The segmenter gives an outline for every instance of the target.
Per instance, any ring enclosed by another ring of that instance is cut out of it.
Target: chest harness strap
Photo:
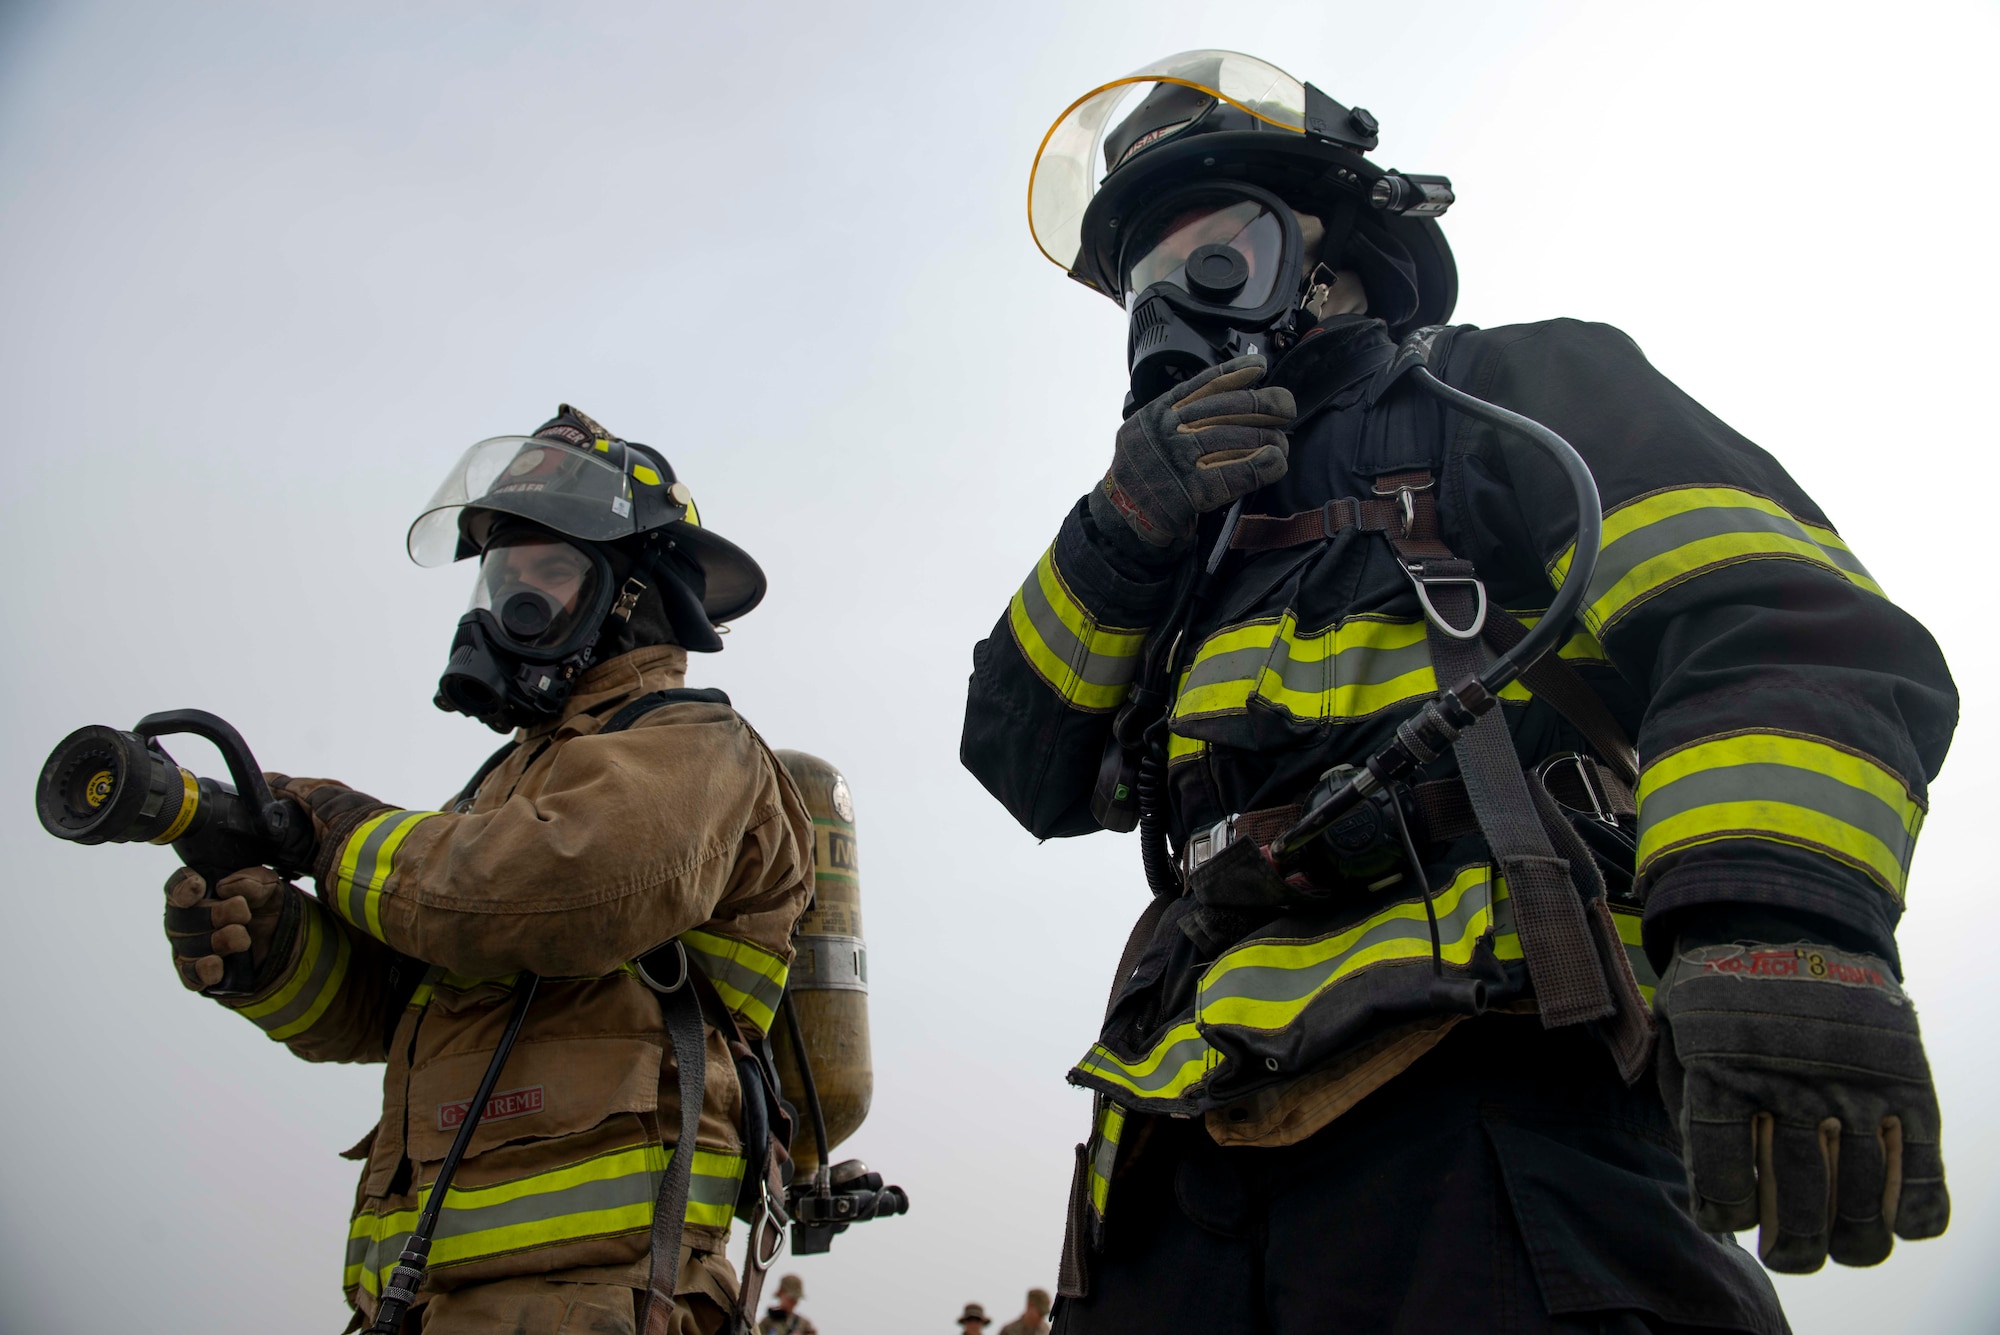
[[[1411,795],[1421,829],[1433,841],[1479,832],[1485,839],[1513,900],[1517,931],[1545,1027],[1595,1023],[1628,1081],[1637,1079],[1651,1058],[1652,1026],[1610,914],[1603,882],[1586,847],[1562,814],[1549,783],[1562,790],[1562,804],[1611,820],[1636,814],[1637,753],[1601,699],[1556,652],[1548,652],[1521,675],[1522,682],[1577,727],[1603,761],[1577,755],[1572,765],[1525,773],[1502,713],[1490,710],[1451,742],[1460,776],[1412,787]],[[1374,479],[1375,499],[1339,498],[1311,511],[1284,517],[1243,516],[1229,542],[1234,550],[1270,551],[1322,542],[1349,528],[1382,535],[1411,581],[1422,608],[1435,675],[1440,682],[1470,679],[1487,666],[1486,645],[1501,653],[1523,641],[1527,627],[1505,610],[1491,606],[1472,563],[1457,557],[1442,539],[1431,472],[1410,469]],[[1302,809],[1295,804],[1243,813],[1189,838],[1182,863],[1198,899],[1203,895],[1201,868],[1237,841],[1265,844],[1296,822]]]

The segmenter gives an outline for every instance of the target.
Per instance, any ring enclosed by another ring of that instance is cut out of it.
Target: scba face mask
[[[483,549],[470,604],[459,623],[436,699],[441,708],[466,714],[502,731],[556,715],[568,697],[578,676],[591,665],[598,639],[609,616],[628,615],[645,585],[630,579],[614,602],[613,575],[608,557],[596,544],[573,541],[534,526],[515,525],[498,530]]]
[[[1393,338],[1449,320],[1457,289],[1456,268],[1437,221],[1454,200],[1448,179],[1381,168],[1366,156],[1377,147],[1379,123],[1366,109],[1348,107],[1265,61],[1236,52],[1200,49],[1170,56],[1095,88],[1070,104],[1045,134],[1029,176],[1028,215],[1032,235],[1044,255],[1089,289],[1120,303],[1127,313],[1133,408],[1208,365],[1253,352],[1277,359],[1329,314],[1356,313],[1364,291],[1369,315],[1382,320]]]
[[[1309,256],[1300,217],[1273,194],[1254,186],[1232,183],[1194,185],[1165,195],[1138,218],[1129,231],[1119,264],[1120,287],[1128,315],[1128,355],[1134,404],[1144,403],[1205,368],[1238,356],[1275,353],[1272,342],[1290,334]]]

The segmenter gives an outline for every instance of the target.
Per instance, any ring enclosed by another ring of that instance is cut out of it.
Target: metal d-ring
[[[761,1202],[761,1217],[758,1223],[760,1229],[768,1228],[775,1240],[767,1256],[754,1238],[752,1244],[753,1256],[757,1270],[767,1270],[782,1251],[786,1236],[785,1228],[777,1220],[782,1217],[782,1212],[774,1209],[767,1180],[760,1182]]]
[[[1487,594],[1483,584],[1476,576],[1466,575],[1429,577],[1424,574],[1424,567],[1420,562],[1404,565],[1405,574],[1412,580],[1419,601],[1428,620],[1451,638],[1468,641],[1481,637],[1488,612]],[[1429,584],[1448,585],[1472,585],[1476,595],[1475,615],[1470,629],[1460,630],[1455,627],[1437,611],[1428,594]]]
[[[679,964],[678,976],[669,984],[664,984],[653,977],[646,967],[646,959],[665,948],[658,947],[634,962],[634,967],[642,982],[657,993],[669,995],[678,991],[689,982],[690,971],[685,949],[680,940],[676,939],[666,944],[672,946]]]

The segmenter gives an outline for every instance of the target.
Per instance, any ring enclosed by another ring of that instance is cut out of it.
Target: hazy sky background
[[[0,391],[7,429],[0,501],[0,797],[10,943],[0,975],[0,1329],[56,1335],[136,1328],[171,1335],[340,1330],[339,1261],[356,1172],[336,1156],[376,1119],[380,1069],[306,1065],[175,983],[157,922],[164,850],[60,845],[39,832],[27,799],[45,751],[72,727],[195,705],[231,718],[270,769],[335,776],[394,803],[424,807],[451,793],[496,739],[429,701],[470,574],[411,567],[403,529],[467,443],[532,428],[565,399],[670,457],[713,526],[759,555],[772,593],[692,682],[723,686],[773,744],[813,750],[846,770],[856,796],[874,989],[875,1113],[849,1146],[911,1191],[912,1215],[855,1229],[799,1270],[825,1335],[941,1333],[966,1299],[1011,1319],[1030,1284],[1053,1285],[1071,1144],[1084,1135],[1088,1100],[1061,1077],[1092,1039],[1117,950],[1146,893],[1129,837],[1036,845],[956,763],[969,656],[1076,496],[1104,469],[1122,394],[1122,317],[1038,255],[1024,227],[1025,176],[1041,133],[1075,96],[1165,53],[1210,45],[1255,52],[1381,118],[1384,164],[1452,176],[1462,319],[1489,326],[1569,314],[1619,324],[1685,389],[1785,461],[1891,593],[1935,631],[1969,693],[1916,866],[1902,940],[1944,1101],[1954,1228],[1874,1269],[1779,1281],[1800,1332],[2000,1328],[2000,1119],[1991,962],[2000,921],[1989,845],[2000,712],[1975,672],[1994,661],[1992,383],[1996,11],[1990,4],[1313,4],[701,5],[0,3]]]

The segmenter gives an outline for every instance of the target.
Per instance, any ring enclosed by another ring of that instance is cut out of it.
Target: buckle
[[[1535,770],[1536,777],[1556,802],[1567,810],[1586,816],[1612,828],[1618,828],[1620,823],[1596,770],[1595,763],[1581,753],[1569,752],[1547,757]],[[1564,800],[1549,782],[1549,776],[1565,765],[1572,767],[1591,808],[1587,810]]]
[[[1183,873],[1191,876],[1196,869],[1219,854],[1236,841],[1235,828],[1238,813],[1190,836],[1182,855]]]
[[[1488,614],[1487,594],[1482,581],[1473,575],[1432,576],[1425,573],[1426,567],[1421,561],[1404,564],[1403,570],[1413,583],[1420,604],[1428,620],[1451,638],[1467,641],[1476,640],[1481,636]],[[1473,621],[1469,629],[1461,630],[1452,625],[1435,609],[1428,592],[1431,585],[1471,585],[1476,595],[1476,606]]]
[[[1395,495],[1399,501],[1403,512],[1403,537],[1408,538],[1415,521],[1413,493],[1432,490],[1436,480],[1428,477],[1420,484],[1401,483],[1391,488],[1383,487],[1379,479],[1371,488],[1374,495],[1381,496]]]

